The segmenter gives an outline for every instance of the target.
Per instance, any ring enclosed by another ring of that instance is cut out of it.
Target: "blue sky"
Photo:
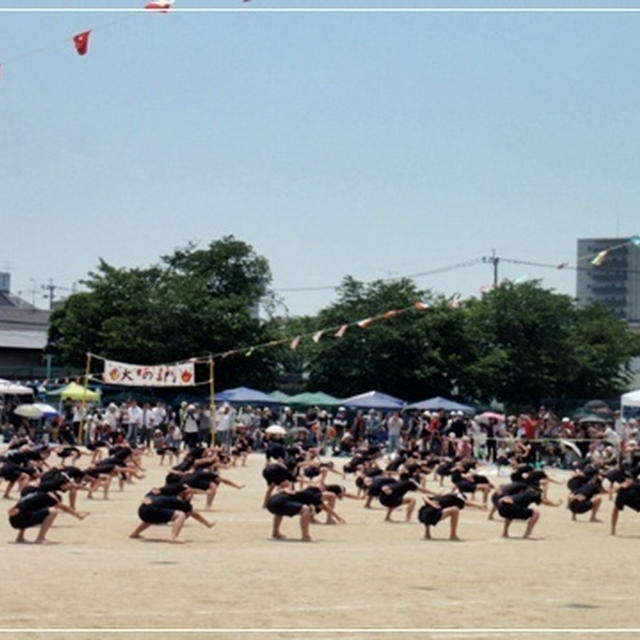
[[[30,300],[31,279],[71,287],[103,258],[116,266],[146,266],[192,239],[203,244],[230,233],[250,244],[270,261],[275,289],[338,284],[346,273],[363,280],[422,272],[491,254],[541,263],[575,262],[577,237],[631,235],[640,232],[636,212],[640,189],[638,92],[640,14],[578,13],[264,14],[245,10],[234,13],[105,14],[67,13],[0,13],[0,178],[3,239],[0,268],[10,266],[13,288]],[[480,264],[415,280],[421,287],[469,296],[493,279],[490,265]],[[560,292],[575,294],[575,272],[502,263],[501,278],[537,277]],[[176,0],[176,7],[393,6],[383,2],[232,2]],[[292,314],[313,313],[335,298],[331,291],[282,293]],[[81,57],[73,51],[72,34],[94,27],[88,55]],[[28,6],[139,6],[134,3],[40,2]],[[25,6],[1,0],[0,7]],[[403,6],[429,6],[416,0]],[[476,2],[465,6],[500,6]]]

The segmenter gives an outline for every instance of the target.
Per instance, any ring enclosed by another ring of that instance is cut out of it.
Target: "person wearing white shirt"
[[[218,411],[216,415],[216,432],[218,435],[219,444],[229,451],[231,445],[233,421],[235,412],[232,409],[229,404],[225,403]]]
[[[138,405],[136,400],[132,400],[129,407],[128,416],[129,423],[126,438],[130,444],[135,445],[137,444],[138,440],[139,431],[142,425],[143,414],[141,409]]]

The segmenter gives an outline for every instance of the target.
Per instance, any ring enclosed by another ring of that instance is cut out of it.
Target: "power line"
[[[383,281],[384,282],[394,281],[402,279],[410,279],[428,276],[451,271],[476,265],[482,262],[484,258],[475,258],[469,260],[437,268],[401,276],[395,276],[384,278],[380,278],[369,282]],[[279,293],[290,292],[320,291],[325,290],[337,290],[341,285],[320,285],[322,286],[282,288],[276,288],[272,290]]]

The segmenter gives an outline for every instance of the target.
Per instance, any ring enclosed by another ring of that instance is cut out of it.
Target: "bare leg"
[[[424,539],[429,540],[431,539],[430,531],[430,527],[429,525],[425,525],[425,530]]]
[[[527,522],[526,530],[523,536],[524,539],[531,539],[531,534],[536,524],[539,519],[540,515],[539,511],[533,509],[533,514],[531,518]]]
[[[41,525],[40,530],[36,539],[34,542],[37,544],[41,544],[47,542],[46,535],[51,527],[58,514],[57,510],[55,508],[51,508],[49,515],[45,519]]]
[[[10,481],[3,495],[3,498],[6,499],[10,499],[10,493],[12,489],[15,484],[15,481],[11,482]]]
[[[614,505],[611,516],[611,527],[610,534],[615,536],[619,513],[619,508],[615,505]]]
[[[277,539],[282,539],[286,537],[280,533],[280,527],[283,517],[279,515],[274,515],[272,529],[272,538]]]
[[[151,524],[149,523],[141,522],[134,530],[130,535],[129,537],[133,539],[140,538],[140,534],[145,530],[151,526]]]
[[[199,513],[195,511],[191,511],[188,515],[192,517],[197,521],[203,524],[209,528],[212,528],[215,524],[214,522],[210,522]]]
[[[411,497],[406,499],[405,498],[407,506],[406,513],[405,522],[410,522],[413,511],[416,503],[415,498]]]
[[[504,538],[509,538],[509,528],[511,524],[512,520],[505,519],[503,527],[503,531],[502,536]]]
[[[271,483],[268,487],[264,498],[262,508],[266,508],[267,503],[272,494],[274,490],[276,485],[272,484]]]
[[[211,483],[210,487],[206,492],[206,509],[210,509],[216,495],[217,491],[217,486],[215,483]]]
[[[384,520],[388,522],[391,522],[391,515],[394,509],[394,507],[388,507],[387,510],[386,516]]]
[[[300,513],[300,525],[302,536],[302,541],[311,541],[311,538],[309,530],[310,523],[312,512],[309,506],[305,505],[302,509]]]
[[[592,500],[593,507],[592,508],[592,512],[590,520],[592,522],[602,522],[597,517],[597,513],[601,505],[602,499],[600,496],[595,496]]]
[[[178,538],[183,526],[187,516],[185,512],[181,511],[176,511],[171,519],[172,527],[170,542],[181,542]]]
[[[15,542],[18,543],[25,543],[26,541],[24,537],[25,530],[24,529],[20,529],[18,533]]]
[[[326,492],[322,495],[324,499],[332,510],[335,509],[336,495],[330,492]],[[327,512],[326,524],[335,524],[336,522],[334,518]]]

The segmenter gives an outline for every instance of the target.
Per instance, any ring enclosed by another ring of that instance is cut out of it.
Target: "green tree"
[[[563,378],[559,385],[562,396],[570,398],[607,398],[619,395],[626,390],[633,377],[630,362],[632,358],[640,355],[640,336],[630,331],[625,321],[615,317],[603,304],[596,304],[583,308],[577,309],[574,314],[574,321],[569,328],[567,342],[569,354],[563,372]]]
[[[351,326],[340,340],[328,335],[319,342],[309,361],[309,386],[342,397],[374,389],[380,390],[404,399],[417,400],[433,395],[453,395],[458,387],[470,347],[466,340],[463,317],[455,310],[449,308],[444,298],[419,290],[411,280],[381,281],[365,284],[347,276],[338,292],[338,302],[321,311],[318,317],[318,328],[336,328],[345,323],[351,323],[395,309],[410,308],[417,300],[426,301],[430,307],[425,311],[414,310],[388,319],[380,319],[365,329]]]
[[[206,250],[190,245],[162,258],[160,264],[144,269],[116,268],[101,260],[96,270],[90,273],[84,283],[89,291],[71,296],[51,317],[48,350],[61,362],[70,366],[82,366],[87,350],[112,359],[143,364],[156,364],[235,349],[239,350],[272,340],[268,325],[260,321],[255,313],[261,298],[267,294],[271,278],[267,261],[246,244],[230,236],[210,243]],[[277,367],[273,350],[259,349],[251,353],[219,360],[216,364],[216,383],[218,388],[243,384],[272,385]]]
[[[638,337],[603,307],[578,309],[571,298],[542,288],[537,280],[520,284],[504,283],[478,300],[471,300],[463,306],[467,314],[468,334],[477,352],[467,368],[467,387],[477,399],[488,400],[496,398],[515,408],[535,408],[543,398],[579,398],[616,395],[623,390],[629,378],[629,359],[640,353]]]

